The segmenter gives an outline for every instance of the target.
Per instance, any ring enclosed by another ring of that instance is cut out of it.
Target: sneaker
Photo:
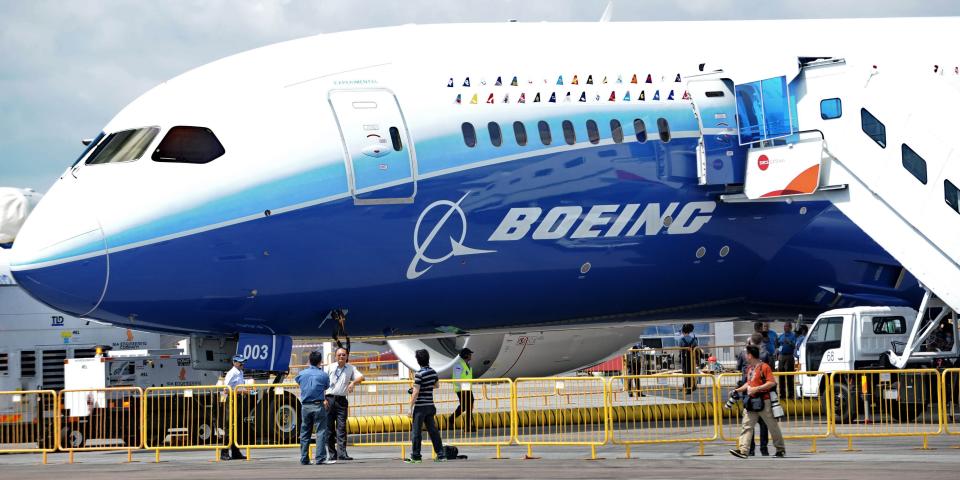
[[[337,463],[336,459],[321,459],[323,460],[319,460],[315,463],[318,465],[330,465],[335,464]]]
[[[220,454],[220,460],[226,461],[231,460],[231,457],[229,452],[227,451],[225,451]]]
[[[407,458],[402,461],[407,464],[418,464],[422,463],[422,459]]]
[[[345,454],[343,455],[341,455],[337,458],[340,460],[346,461],[350,461],[354,460],[353,458]]]
[[[447,460],[446,458],[442,457],[438,457],[434,459],[434,462],[437,463],[446,462]]]
[[[761,448],[760,451],[761,455],[764,456],[769,456],[769,452],[767,448]]]
[[[755,450],[750,450],[748,455],[750,456],[754,456],[756,455]]]
[[[786,452],[782,450],[780,450],[775,453],[774,457],[779,458],[783,458],[786,456]]]
[[[301,459],[300,462],[301,465],[310,465],[310,463],[309,459]]]
[[[748,458],[748,455],[741,452],[740,450],[736,449],[733,449],[729,450],[729,453],[734,456],[743,459]]]

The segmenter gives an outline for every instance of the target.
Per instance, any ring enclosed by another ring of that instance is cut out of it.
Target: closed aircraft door
[[[356,204],[381,204],[412,203],[416,191],[415,164],[415,154],[399,104],[393,92],[386,89],[357,89],[353,90],[334,90],[330,92],[329,99],[337,121],[345,154],[350,190]]]
[[[746,149],[738,144],[736,112],[737,114],[732,81],[724,79],[690,80],[688,86],[698,119],[701,132],[700,142],[697,149],[699,185],[709,185],[743,183],[745,176]]]

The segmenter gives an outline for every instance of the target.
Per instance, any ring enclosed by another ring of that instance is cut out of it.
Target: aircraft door
[[[350,191],[356,205],[412,203],[416,190],[415,165],[415,154],[398,101],[391,90],[379,89],[332,90],[328,98],[336,118],[344,150]]]
[[[739,145],[737,134],[736,105],[733,82],[727,79],[706,79],[689,81],[688,87],[698,119],[701,135],[697,150],[699,185],[715,185],[744,183],[745,174],[746,148]]]

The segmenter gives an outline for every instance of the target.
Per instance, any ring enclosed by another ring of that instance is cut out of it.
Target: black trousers
[[[329,452],[329,458],[334,459],[347,455],[346,445],[347,435],[348,401],[346,396],[327,395],[326,398],[330,405],[330,409],[328,413],[328,423],[327,427],[328,437],[327,445]]]
[[[790,372],[791,375],[781,376],[778,383],[779,394],[781,399],[789,399],[795,397],[795,377],[792,373],[794,372],[795,364],[795,360],[793,354],[781,354],[779,357],[779,372]]]
[[[452,415],[451,418],[451,429],[455,419],[462,414],[464,415],[464,427],[469,430],[473,428],[472,410],[473,412],[474,397],[471,390],[462,390],[457,393],[459,401],[459,405]]]
[[[411,459],[421,460],[422,429],[425,424],[435,452],[438,459],[444,458],[444,452],[440,434],[435,421],[436,410],[435,406],[416,406],[413,411],[411,438]]]

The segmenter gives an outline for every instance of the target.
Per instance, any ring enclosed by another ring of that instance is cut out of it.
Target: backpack
[[[459,451],[457,447],[448,445],[447,445],[443,447],[444,449],[444,457],[448,460],[466,459],[469,458],[465,455],[459,455]]]

